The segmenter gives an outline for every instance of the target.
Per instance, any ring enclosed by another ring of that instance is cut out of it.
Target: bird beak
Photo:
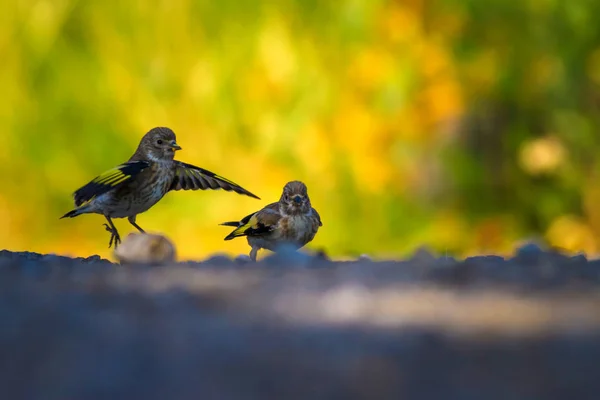
[[[170,147],[171,145],[171,147],[174,151],[178,150],[181,150],[182,148],[174,141],[172,141]]]
[[[296,195],[293,199],[294,202],[298,204],[300,204],[302,201],[302,197],[298,195]]]

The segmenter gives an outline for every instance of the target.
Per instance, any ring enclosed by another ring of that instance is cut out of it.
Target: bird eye
[[[160,145],[164,144],[163,143],[163,141],[159,139],[158,141],[157,139],[157,144]]]

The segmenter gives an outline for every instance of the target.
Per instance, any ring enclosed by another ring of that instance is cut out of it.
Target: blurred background
[[[249,252],[245,239],[223,242],[230,229],[217,223],[242,217],[279,198],[284,183],[296,179],[304,181],[325,225],[308,248],[323,249],[336,258],[368,253],[380,257],[405,257],[421,246],[459,256],[484,252],[509,253],[518,241],[536,236],[569,251],[597,252],[600,244],[600,134],[600,2],[593,0],[564,1],[554,0],[450,0],[428,1],[340,0],[333,3],[315,0],[196,0],[131,1],[3,0],[0,18],[0,119],[3,129],[0,151],[0,248],[85,256],[93,254],[111,257],[103,217],[94,214],[61,221],[57,218],[72,208],[72,192],[100,173],[128,159],[144,132],[155,126],[171,126],[183,148],[177,158],[223,175],[263,198],[259,201],[223,191],[173,192],[137,220],[148,231],[163,232],[177,243],[181,258],[201,259],[214,252],[236,254]],[[124,220],[115,221],[123,238],[135,229]]]

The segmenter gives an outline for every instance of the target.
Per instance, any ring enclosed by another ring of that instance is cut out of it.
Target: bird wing
[[[87,184],[79,189],[74,193],[75,205],[78,207],[87,202],[130,181],[145,169],[151,165],[145,161],[132,161],[120,165],[103,173],[95,178]]]
[[[319,224],[319,226],[323,226],[321,218],[319,214],[316,210],[317,209],[312,208],[312,211],[316,216],[318,220]]]
[[[224,240],[230,240],[236,237],[243,236],[260,236],[268,233],[274,230],[277,226],[281,216],[278,211],[278,203],[272,203],[260,210],[245,217],[240,222],[227,222],[220,225],[229,226],[237,226],[237,228],[228,235]]]
[[[192,190],[221,189],[228,191],[233,191],[239,194],[243,194],[260,200],[260,198],[233,182],[227,179],[207,170],[185,163],[179,161],[175,161],[175,168],[176,172],[173,181],[169,190]]]

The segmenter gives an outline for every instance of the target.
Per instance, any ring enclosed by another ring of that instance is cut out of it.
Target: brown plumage
[[[299,181],[293,181],[286,184],[281,197],[279,201],[268,205],[262,209],[245,217],[239,222],[225,222],[220,225],[237,227],[224,240],[229,240],[241,236],[246,236],[251,249],[250,256],[252,260],[256,261],[258,250],[263,249],[274,251],[283,244],[288,244],[298,249],[312,241],[322,223],[319,214],[311,205],[306,185]]]
[[[74,194],[75,209],[65,214],[61,218],[77,216],[86,213],[95,213],[104,215],[109,224],[104,224],[107,231],[111,233],[109,248],[114,243],[116,248],[121,241],[120,236],[111,218],[127,218],[130,223],[142,233],[145,231],[136,223],[136,216],[146,211],[162,199],[165,194],[172,190],[191,190],[220,189],[231,191],[258,199],[258,197],[230,180],[198,167],[174,160],[175,151],[182,149],[176,142],[176,136],[170,128],[158,127],[147,132],[141,140],[137,149],[127,162],[103,173],[78,190]]]

